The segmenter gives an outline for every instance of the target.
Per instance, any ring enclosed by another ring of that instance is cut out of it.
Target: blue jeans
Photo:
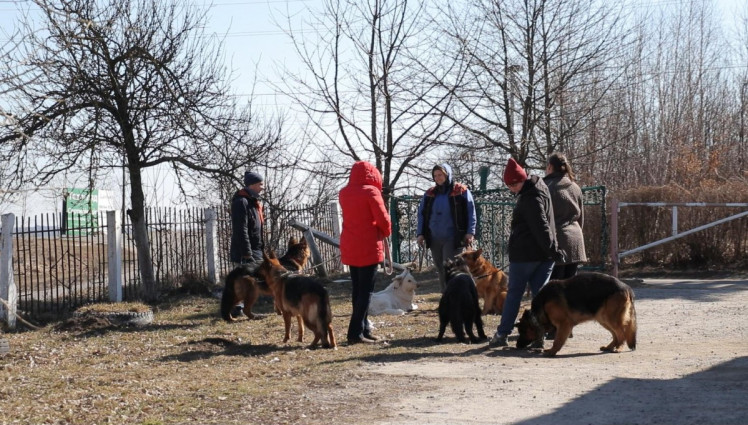
[[[543,262],[518,262],[510,263],[509,267],[508,288],[507,297],[505,301],[501,318],[500,323],[497,329],[497,334],[508,336],[512,330],[519,312],[520,304],[526,287],[529,282],[533,298],[539,291],[549,280],[554,265],[554,261],[545,261]]]

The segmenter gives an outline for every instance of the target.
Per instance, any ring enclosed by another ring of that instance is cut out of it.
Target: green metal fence
[[[482,248],[485,256],[495,265],[501,267],[508,265],[507,248],[512,211],[515,204],[515,197],[506,189],[494,189],[483,191],[472,191],[476,207],[477,223],[475,248]],[[393,219],[392,252],[394,261],[401,263],[415,262],[424,266],[431,264],[430,253],[426,250],[420,250],[416,242],[417,218],[417,210],[422,196],[391,197],[390,213]],[[608,230],[605,199],[606,191],[605,186],[582,187],[585,207],[585,220],[584,225],[585,247],[589,262],[583,268],[590,270],[601,270],[605,268],[608,251]]]

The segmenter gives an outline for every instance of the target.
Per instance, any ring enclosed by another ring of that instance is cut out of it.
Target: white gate
[[[683,232],[679,232],[678,227],[678,207],[725,207],[748,208],[748,203],[663,203],[659,202],[647,203],[636,203],[620,202],[615,198],[611,205],[612,210],[611,217],[611,257],[613,268],[613,275],[617,277],[620,260],[624,257],[689,235],[714,226],[737,219],[748,216],[748,210],[709,223]],[[635,248],[620,252],[618,246],[618,216],[620,209],[627,206],[666,207],[672,207],[672,235],[668,237]]]

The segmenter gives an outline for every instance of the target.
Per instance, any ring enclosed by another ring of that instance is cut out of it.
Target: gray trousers
[[[431,239],[430,248],[433,260],[438,273],[441,290],[444,292],[446,285],[446,278],[444,266],[444,262],[448,259],[450,259],[461,252],[462,250],[455,247],[454,238],[450,238],[446,239]]]

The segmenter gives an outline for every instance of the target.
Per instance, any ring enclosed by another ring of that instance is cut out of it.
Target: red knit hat
[[[527,179],[527,175],[523,168],[512,158],[510,157],[508,161],[505,169],[503,178],[506,185],[511,185],[517,183],[523,182]]]

